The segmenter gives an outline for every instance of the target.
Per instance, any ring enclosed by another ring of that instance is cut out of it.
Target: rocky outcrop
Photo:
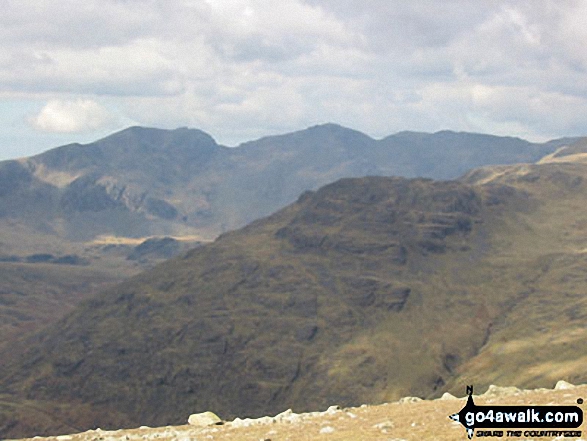
[[[188,424],[192,426],[201,427],[211,426],[213,425],[222,424],[222,420],[218,416],[212,412],[206,410],[206,412],[194,414],[190,415],[188,419]]]

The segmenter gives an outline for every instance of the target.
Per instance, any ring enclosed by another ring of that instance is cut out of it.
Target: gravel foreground
[[[354,441],[379,440],[384,441],[447,440],[464,441],[468,439],[462,425],[449,419],[449,415],[460,411],[466,402],[466,398],[458,398],[445,394],[442,398],[435,400],[422,400],[412,397],[403,398],[399,402],[342,409],[333,405],[327,411],[297,414],[289,410],[273,417],[264,417],[256,419],[238,419],[204,427],[189,425],[154,428],[144,427],[111,431],[92,430],[77,434],[31,438],[40,441],[136,441],[140,440],[175,441],[225,441],[229,440],[264,441],[312,441],[316,440],[341,441]],[[586,405],[581,402],[587,398],[587,385],[576,386],[560,381],[554,389],[520,390],[516,388],[491,386],[484,395],[474,395],[475,405],[577,405],[585,412]],[[582,437],[530,437],[526,436],[510,437],[493,437],[488,439],[527,440],[547,441],[554,440],[587,440],[584,423],[580,428],[572,430],[582,432]],[[476,433],[474,438],[485,438]]]

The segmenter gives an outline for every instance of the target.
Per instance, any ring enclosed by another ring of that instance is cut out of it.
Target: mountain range
[[[156,235],[191,236],[208,240],[273,212],[294,201],[304,190],[312,190],[344,177],[381,176],[426,177],[437,179],[456,178],[470,169],[482,165],[533,162],[555,151],[560,145],[569,143],[569,138],[534,145],[521,139],[445,131],[432,134],[404,132],[378,140],[356,131],[332,124],[325,124],[289,134],[267,137],[232,148],[220,146],[206,133],[193,129],[166,130],[132,127],[88,145],[71,144],[53,149],[39,155],[0,163],[0,224],[4,233],[4,252],[9,254],[11,246],[18,251],[20,241],[10,241],[8,236],[26,233],[35,236],[35,248],[40,241],[51,242],[56,237],[61,241],[86,242],[104,235],[136,238]]]
[[[533,162],[573,139],[560,139],[541,144],[535,144],[516,138],[445,131],[432,134],[403,132],[377,140],[357,131],[332,124],[326,124],[287,134],[267,137],[231,148],[218,145],[211,136],[199,130],[185,128],[174,130],[132,127],[87,145],[73,144],[56,148],[32,157],[0,162],[0,275],[0,335],[0,348],[71,310],[80,300],[109,285],[121,281],[174,255],[273,212],[296,200],[303,191],[316,189],[340,178],[373,175],[414,177],[453,178],[479,165]]]
[[[196,411],[212,410],[226,417],[270,415],[291,407],[300,412],[324,408],[333,403],[348,405],[389,401],[407,395],[434,397],[445,391],[460,391],[473,381],[478,389],[497,383],[526,387],[550,386],[558,379],[585,383],[584,362],[587,308],[585,297],[587,145],[583,139],[560,149],[556,143],[537,145],[506,137],[515,156],[531,163],[481,167],[451,181],[398,177],[345,178],[315,190],[304,191],[293,204],[237,230],[223,233],[213,242],[194,249],[82,301],[70,313],[3,354],[0,375],[2,436],[101,427],[171,424]],[[371,147],[383,156],[381,145],[356,132],[329,125],[286,136],[290,145],[267,154],[276,137],[216,154],[232,157],[233,175],[217,177],[235,181],[241,166],[256,177],[240,190],[285,193],[277,183],[301,176],[336,178],[338,171],[374,174],[400,165],[362,163]],[[130,211],[126,189],[93,183],[105,209],[154,219],[185,223],[190,235],[199,228],[185,202],[172,202],[154,191]],[[294,174],[296,160],[304,158],[302,137],[313,132],[321,133],[322,156],[347,154],[347,161],[324,170],[318,158]],[[477,136],[444,132],[432,135],[403,133],[396,137],[452,139],[453,173],[460,173],[456,152]],[[84,197],[71,197],[61,209],[86,214]],[[177,211],[148,212],[147,198],[164,201]],[[334,147],[330,142],[342,131],[354,148]],[[273,186],[265,178],[267,169],[279,170],[283,165]],[[472,162],[493,149],[479,141],[478,156],[469,157]],[[59,187],[63,198],[79,177]],[[109,206],[113,194],[122,194],[119,207]],[[437,173],[452,173],[427,158]],[[92,167],[81,161],[74,170]],[[179,169],[169,179],[182,179]]]

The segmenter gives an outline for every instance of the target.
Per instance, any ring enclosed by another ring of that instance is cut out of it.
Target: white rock
[[[283,420],[284,421],[291,424],[294,424],[302,422],[305,418],[305,416],[301,414],[295,414],[295,413],[291,415],[288,418]]]
[[[292,409],[287,409],[287,410],[276,415],[274,418],[276,421],[280,421],[290,417],[293,413]]]
[[[248,418],[244,419],[236,418],[229,424],[233,427],[249,427],[255,425],[266,425],[271,424],[276,422],[275,418],[269,417],[270,416],[265,416],[256,419],[252,419]]]
[[[278,422],[297,423],[303,420],[307,415],[304,416],[299,414],[294,413],[291,409],[289,409],[277,415],[273,418],[273,422]]]
[[[447,392],[445,392],[440,398],[440,400],[458,400],[458,398],[451,394]]]
[[[373,428],[375,428],[381,430],[385,430],[394,428],[394,424],[391,420],[387,420],[380,423],[374,425]]]
[[[220,418],[212,412],[208,411],[202,413],[194,414],[190,415],[188,419],[188,424],[194,426],[200,427],[204,427],[217,424],[222,422]]]
[[[422,399],[418,397],[413,397],[407,396],[409,397],[404,397],[399,400],[399,403],[403,404],[406,403],[412,403],[422,401]]]
[[[229,426],[230,425],[233,427],[247,427],[245,420],[242,419],[237,417],[231,422],[229,422]]]
[[[574,389],[576,386],[563,380],[559,380],[556,384],[554,389],[557,390],[561,390]]]
[[[333,433],[335,430],[334,428],[330,426],[327,426],[320,429],[320,433],[323,434]]]
[[[501,387],[494,385],[490,385],[487,391],[482,396],[490,396],[497,397],[513,395],[518,395],[522,391],[515,387]]]
[[[325,413],[330,415],[333,414],[334,414],[341,410],[340,406],[336,405],[333,405],[328,408]]]

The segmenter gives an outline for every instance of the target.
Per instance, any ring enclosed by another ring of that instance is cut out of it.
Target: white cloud
[[[89,99],[80,99],[73,101],[51,100],[44,106],[38,114],[30,119],[30,123],[35,129],[48,132],[66,133],[81,132],[101,129],[113,122],[113,118],[105,108],[96,102]]]
[[[541,137],[547,132],[559,136],[587,132],[587,123],[580,120],[587,103],[587,34],[583,21],[587,14],[587,3],[576,0],[502,0],[492,1],[448,0],[443,2],[382,0],[167,0],[6,0],[0,19],[0,94],[53,101],[35,118],[35,127],[69,127],[56,115],[68,115],[66,103],[80,103],[90,97],[119,110],[124,117],[142,124],[169,127],[188,125],[207,130],[222,142],[233,144],[257,135],[299,129],[318,122],[335,121],[380,137],[399,130],[512,130],[512,135]]]

